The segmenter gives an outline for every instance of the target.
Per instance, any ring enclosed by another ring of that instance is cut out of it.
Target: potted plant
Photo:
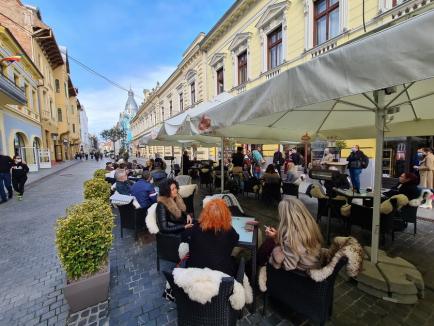
[[[67,209],[66,217],[59,219],[56,226],[56,245],[60,261],[67,274],[67,283],[64,289],[64,295],[70,307],[70,312],[75,312],[108,299],[110,275],[110,268],[108,255],[113,239],[112,231],[114,226],[114,221],[112,212],[108,202],[96,199],[91,199]]]
[[[106,202],[110,201],[109,200],[110,194],[110,184],[105,181],[104,179],[100,178],[92,178],[94,179],[87,180],[84,184],[84,198],[87,199],[100,199]]]
[[[341,153],[342,149],[346,148],[347,146],[346,142],[344,141],[346,140],[337,140],[336,139],[335,144],[338,154],[338,161],[339,161],[341,157]]]
[[[94,175],[93,173],[94,178],[100,178],[105,179],[105,175],[107,174],[107,171],[103,169],[97,169],[94,173]]]

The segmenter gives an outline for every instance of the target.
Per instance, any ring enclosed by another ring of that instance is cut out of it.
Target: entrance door
[[[46,168],[51,168],[51,163],[50,150],[48,149],[40,149],[36,152],[38,153],[39,162],[39,166],[41,169]]]
[[[37,157],[36,148],[32,147],[21,147],[20,150],[21,154],[20,154],[26,162],[29,168],[30,172],[37,172],[38,170],[38,162]]]
[[[56,144],[55,147],[55,159],[57,162],[62,161],[62,146],[58,144]]]

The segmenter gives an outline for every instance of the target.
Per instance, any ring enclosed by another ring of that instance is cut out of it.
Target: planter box
[[[108,299],[110,278],[110,264],[109,262],[106,272],[96,274],[87,279],[67,284],[64,289],[64,295],[69,305],[71,314],[73,313],[107,300]]]

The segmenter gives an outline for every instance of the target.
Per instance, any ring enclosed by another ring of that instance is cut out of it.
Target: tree
[[[98,150],[98,139],[96,135],[89,135],[89,139],[91,148],[95,150]]]
[[[126,133],[124,129],[120,128],[117,126],[104,130],[101,132],[101,136],[104,140],[108,141],[109,140],[113,142],[113,147],[115,154],[116,152],[115,147],[115,143],[120,140],[125,138],[126,137]]]

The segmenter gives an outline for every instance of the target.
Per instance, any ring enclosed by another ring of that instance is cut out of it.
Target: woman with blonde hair
[[[279,204],[278,209],[280,220],[279,226],[277,230],[272,227],[266,227],[265,233],[267,238],[258,251],[258,263],[263,266],[268,262],[272,264],[275,268],[283,268],[286,270],[294,270],[292,269],[306,270],[320,267],[320,255],[323,238],[319,228],[315,220],[302,202],[295,198],[285,198]]]
[[[236,263],[231,254],[239,239],[239,235],[234,229],[231,224],[232,220],[231,214],[224,200],[220,199],[215,199],[208,202],[204,207],[199,218],[199,223],[194,225],[191,231],[191,236],[189,242],[189,256],[187,263],[187,267],[205,268],[205,267],[225,273],[232,276],[236,275]]]

